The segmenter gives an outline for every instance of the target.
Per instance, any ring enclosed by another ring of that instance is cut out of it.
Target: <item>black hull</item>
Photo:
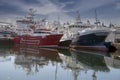
[[[103,46],[106,38],[108,34],[107,31],[106,34],[105,32],[103,36],[103,34],[101,35],[96,35],[95,33],[84,35],[80,35],[75,38],[72,42],[73,45],[88,46]]]
[[[79,35],[75,38],[73,40],[70,46],[71,48],[78,49],[83,49],[94,50],[107,51],[110,45],[108,42],[106,45],[105,40],[109,33],[107,32],[103,32],[105,33],[101,32],[96,33],[98,32],[84,35]]]

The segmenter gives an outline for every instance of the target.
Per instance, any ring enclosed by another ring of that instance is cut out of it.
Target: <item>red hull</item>
[[[53,35],[39,36],[27,36],[29,35],[25,36],[18,36],[14,38],[14,43],[17,44],[31,45],[37,45],[41,47],[54,47],[58,46],[60,40],[63,35],[64,34],[53,34]]]

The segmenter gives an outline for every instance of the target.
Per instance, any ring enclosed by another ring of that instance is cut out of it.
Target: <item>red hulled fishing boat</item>
[[[46,24],[47,22],[44,20],[40,20],[42,21],[37,22],[33,20],[33,13],[34,13],[33,9],[30,9],[30,11],[28,15],[28,16],[23,19],[18,19],[17,22],[17,27],[16,32],[17,34],[15,38],[14,39],[14,43],[17,44],[32,45],[36,45],[40,47],[57,47],[61,38],[61,37],[64,35],[51,30],[48,25],[47,27]]]

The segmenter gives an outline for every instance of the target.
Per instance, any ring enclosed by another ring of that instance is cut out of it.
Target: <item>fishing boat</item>
[[[77,49],[85,49],[89,50],[89,49],[93,50],[108,51],[111,45],[111,42],[105,42],[105,41],[107,37],[110,33],[111,32],[113,32],[109,29],[102,28],[99,26],[98,28],[98,26],[94,28],[88,28],[79,32],[78,30],[78,33],[74,39],[73,39],[71,44],[70,47]]]
[[[74,37],[70,46],[71,48],[80,49],[95,50],[104,51],[108,51],[113,52],[117,49],[115,47],[111,45],[111,41],[106,41],[106,40],[110,33],[114,33],[115,31],[114,29],[110,28],[108,28],[108,27],[103,24],[105,23],[100,24],[102,23],[97,19],[96,9],[95,12],[95,17],[96,15],[95,19],[96,21],[94,26],[89,28],[87,28],[81,31],[78,31],[78,32],[75,37]]]
[[[74,23],[75,24],[71,24],[67,23],[63,25],[63,34],[64,34],[60,41],[59,47],[60,46],[62,46],[69,47],[70,43],[71,43],[74,36],[76,36],[77,32],[80,31],[81,31],[87,28],[91,28],[95,26],[89,23],[91,22],[88,20],[87,23],[83,23],[81,20],[80,14],[78,10],[77,13],[76,19]]]
[[[15,26],[10,23],[4,22],[0,22],[0,40],[4,40],[13,39],[13,38],[15,34],[14,35]]]
[[[15,35],[14,29],[15,31],[15,26],[10,23],[4,22],[0,22],[0,45],[9,44],[13,44],[13,39]]]
[[[34,13],[33,9],[30,9],[30,11],[28,15],[25,19],[21,19],[17,20],[18,25],[19,23],[17,30],[16,28],[16,33],[18,34],[14,39],[14,43],[16,44],[31,45],[38,45],[40,47],[57,47],[59,43],[59,41],[63,35],[63,34],[58,33],[54,31],[53,31],[44,25],[42,25],[44,23],[45,25],[45,20],[42,20],[41,22],[39,21],[40,22],[35,22],[33,19],[33,13]],[[42,22],[42,24],[40,23]]]
[[[116,43],[120,43],[120,27],[116,27],[115,37],[115,41]]]
[[[69,31],[68,25],[65,26],[64,24],[64,28],[63,33],[64,34],[61,39],[59,45],[59,47],[65,47],[63,48],[67,47],[65,48],[69,47],[70,44],[72,40],[72,37],[70,36]]]

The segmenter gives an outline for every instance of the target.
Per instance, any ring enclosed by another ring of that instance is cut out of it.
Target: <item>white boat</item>
[[[0,39],[3,40],[13,39],[13,38],[15,34],[15,26],[14,26],[10,23],[4,22],[0,22]]]
[[[77,35],[78,31],[81,31],[87,28],[91,28],[95,26],[89,23],[91,22],[87,21],[87,23],[83,23],[81,20],[79,12],[77,12],[76,22],[73,24],[71,24],[67,23],[67,24],[63,26],[63,34],[64,34],[60,41],[60,46],[64,46],[68,47],[69,46],[71,42],[74,37],[75,35],[76,37],[76,33]]]
[[[116,27],[115,37],[115,41],[116,43],[120,43],[120,27]]]
[[[88,20],[87,23],[84,23],[81,21],[80,14],[81,13],[77,12],[76,22],[75,23],[68,26],[68,31],[70,35],[68,36],[71,36],[73,39],[74,35],[76,35],[78,31],[81,31],[87,28],[91,28],[95,26],[89,23],[91,22]]]

